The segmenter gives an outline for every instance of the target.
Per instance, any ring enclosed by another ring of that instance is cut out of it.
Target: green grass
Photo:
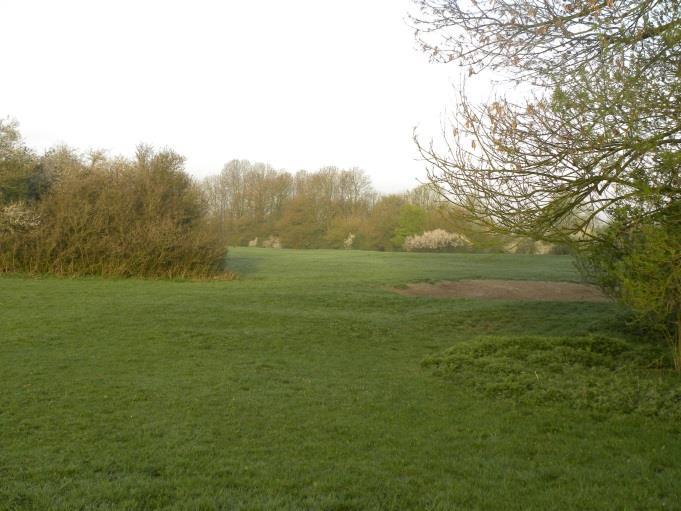
[[[385,288],[411,281],[474,278],[579,280],[568,258],[544,256],[424,254],[236,249],[229,253],[230,266],[242,279],[224,283],[4,277],[0,283],[0,509],[249,509],[302,509],[347,510],[382,509],[679,509],[681,505],[681,423],[673,417],[616,408],[573,406],[569,399],[519,399],[516,394],[500,396],[479,385],[481,379],[495,382],[494,364],[485,363],[479,372],[466,370],[470,378],[443,378],[421,361],[453,356],[450,349],[492,339],[621,338],[629,344],[615,305],[607,303],[520,302],[410,298],[388,292]],[[509,348],[498,355],[514,364],[528,361]],[[574,373],[553,371],[569,387]]]

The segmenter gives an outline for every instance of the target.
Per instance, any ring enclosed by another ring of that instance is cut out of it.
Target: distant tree
[[[368,211],[363,214],[336,217],[325,234],[325,241],[329,247],[338,249],[345,248],[358,248],[364,246],[364,236],[366,225],[368,221]]]
[[[302,195],[297,195],[285,203],[282,214],[276,226],[276,231],[280,236],[283,246],[289,248],[320,248],[325,246],[324,239],[326,231],[326,227],[320,218],[313,197]]]
[[[302,170],[294,174],[274,169],[264,163],[253,163],[246,160],[233,160],[226,164],[219,174],[204,179],[202,187],[211,215],[232,244],[246,245],[257,238],[260,245],[272,236],[279,238],[283,246],[293,248],[344,248],[348,247],[375,250],[400,250],[406,237],[429,230],[442,229],[467,236],[469,231],[477,231],[470,238],[478,248],[500,250],[509,242],[506,238],[478,233],[479,228],[471,225],[454,206],[443,200],[431,184],[423,184],[402,194],[381,196],[373,189],[370,179],[362,170],[355,168],[324,167],[314,172]]]
[[[280,218],[285,201],[292,195],[292,176],[285,172],[277,171],[268,165],[261,163],[252,163],[246,160],[233,160],[226,164],[220,174],[206,178],[202,184],[210,209],[224,232],[229,235],[231,241],[243,244],[254,237],[267,235]]]
[[[405,193],[405,198],[408,203],[415,205],[425,210],[435,210],[445,202],[440,195],[437,187],[434,187],[430,182],[425,184],[422,184],[412,189]]]
[[[427,212],[422,208],[412,204],[405,204],[400,208],[399,217],[399,221],[394,233],[392,240],[393,244],[398,247],[402,247],[406,238],[414,235],[423,233],[427,225]]]
[[[394,194],[385,196],[377,200],[371,209],[369,216],[362,232],[362,242],[361,247],[372,250],[394,250],[400,248],[399,245],[395,245],[393,241],[395,232],[399,225],[400,215],[400,210],[406,203],[405,197],[399,195]]]

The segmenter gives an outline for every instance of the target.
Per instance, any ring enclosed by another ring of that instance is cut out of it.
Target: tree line
[[[232,245],[253,245],[270,247],[387,250],[511,251],[515,252],[558,251],[560,247],[537,244],[528,238],[487,233],[462,217],[460,209],[443,200],[431,184],[423,184],[401,194],[380,194],[374,189],[368,176],[358,168],[345,169],[326,167],[314,172],[302,170],[294,173],[275,169],[267,164],[234,159],[226,164],[220,173],[203,180],[202,185],[212,216]]]

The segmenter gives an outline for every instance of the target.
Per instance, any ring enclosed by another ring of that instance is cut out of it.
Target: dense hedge
[[[5,151],[4,169],[0,165],[0,191],[9,190],[0,206],[0,272],[23,272],[68,275],[139,276],[148,277],[204,277],[222,273],[227,247],[224,239],[208,217],[204,199],[200,191],[183,169],[183,158],[170,151],[155,152],[146,147],[140,147],[135,160],[109,159],[95,154],[88,163],[71,151],[63,149],[51,152],[40,158],[34,157],[31,165],[23,161],[20,171],[9,172],[12,154],[26,153],[15,147],[13,152]],[[21,191],[31,189],[29,181],[35,179],[38,174],[44,184],[40,194],[30,195]]]

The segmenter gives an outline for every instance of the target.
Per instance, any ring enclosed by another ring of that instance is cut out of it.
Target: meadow
[[[429,254],[318,250],[303,251],[235,248],[228,255],[228,266],[240,275],[237,280],[201,282],[152,280],[5,276],[0,279],[0,510],[93,509],[253,510],[652,509],[681,509],[681,430],[678,376],[650,365],[665,352],[623,327],[622,312],[612,303],[446,299],[400,296],[389,289],[411,282],[485,278],[580,281],[569,257],[489,254]],[[619,357],[635,352],[641,366],[620,371]],[[631,383],[638,398],[616,395]],[[536,359],[532,346],[550,355]]]

